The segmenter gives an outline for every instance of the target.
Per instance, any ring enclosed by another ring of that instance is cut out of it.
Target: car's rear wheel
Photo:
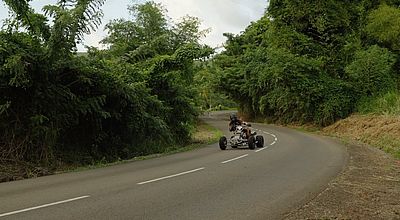
[[[253,150],[254,148],[255,150],[256,145],[255,141],[255,137],[254,136],[250,136],[248,140],[248,144],[249,148]]]
[[[224,136],[220,138],[219,142],[219,146],[221,150],[226,150],[227,146],[227,138]]]
[[[257,148],[263,148],[264,146],[264,137],[260,135],[256,136],[256,144]]]

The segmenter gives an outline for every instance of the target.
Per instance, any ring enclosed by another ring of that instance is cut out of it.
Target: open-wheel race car
[[[219,141],[219,146],[221,150],[226,150],[228,146],[229,147],[235,148],[242,147],[247,147],[251,149],[260,148],[264,147],[264,137],[260,135],[257,135],[257,133],[251,131],[251,124],[243,123],[239,124],[241,125],[234,125],[230,131],[232,132],[232,136],[229,139],[225,136],[221,137]]]

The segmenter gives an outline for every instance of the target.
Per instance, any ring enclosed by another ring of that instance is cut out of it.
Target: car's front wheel
[[[248,144],[249,148],[253,150],[254,148],[255,150],[256,145],[255,141],[255,137],[254,136],[250,136],[248,140]]]
[[[226,150],[227,146],[227,138],[224,136],[220,138],[219,142],[219,146],[221,150]]]
[[[264,137],[260,135],[256,136],[256,144],[257,148],[263,148],[264,146]]]

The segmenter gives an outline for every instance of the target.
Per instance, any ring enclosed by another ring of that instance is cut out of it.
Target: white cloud
[[[156,2],[162,3],[168,11],[168,15],[175,20],[180,18],[188,14],[199,18],[202,20],[204,29],[211,28],[212,32],[204,39],[204,43],[214,47],[220,45],[225,42],[225,38],[223,37],[223,33],[233,33],[237,34],[244,30],[250,23],[252,21],[258,20],[263,14],[267,5],[267,0],[200,0],[156,0]]]
[[[211,28],[211,33],[202,42],[214,47],[222,44],[226,41],[222,33],[232,33],[237,34],[244,30],[249,25],[251,21],[256,21],[262,16],[267,6],[267,0],[154,0],[163,4],[168,11],[168,16],[175,20],[179,19],[186,15],[190,15],[200,18],[203,23],[202,29]],[[100,46],[99,41],[105,37],[106,33],[103,29],[105,24],[111,20],[118,18],[130,18],[127,10],[127,6],[136,0],[108,0],[103,7],[104,15],[103,24],[98,31],[94,32],[90,36],[85,36],[85,40],[84,44],[91,46]],[[44,5],[53,3],[57,0],[43,0],[39,1],[32,1],[32,4],[37,11]],[[7,17],[7,10],[4,5],[0,4],[0,20]],[[83,46],[79,46],[78,50],[84,50]]]

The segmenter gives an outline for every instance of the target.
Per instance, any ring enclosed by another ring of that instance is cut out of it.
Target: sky
[[[267,5],[267,0],[153,0],[156,2],[163,4],[167,11],[167,15],[175,21],[180,21],[178,20],[186,15],[198,17],[202,22],[202,29],[211,28],[211,31],[206,38],[201,41],[213,47],[222,46],[225,41],[225,37],[223,37],[223,33],[231,33],[238,34],[246,28],[251,22],[259,19],[263,14]],[[110,20],[120,18],[131,19],[126,6],[135,2],[144,1],[142,0],[107,0],[103,8],[104,15],[102,24],[97,31],[85,36],[84,44],[89,46],[102,47],[99,43],[107,34],[104,27]],[[50,4],[54,4],[57,0],[34,0],[30,3],[34,9],[39,12],[44,5]],[[8,10],[3,1],[0,2],[0,27],[2,24],[2,20],[8,17]],[[83,45],[79,45],[78,50],[83,51],[85,50]]]

